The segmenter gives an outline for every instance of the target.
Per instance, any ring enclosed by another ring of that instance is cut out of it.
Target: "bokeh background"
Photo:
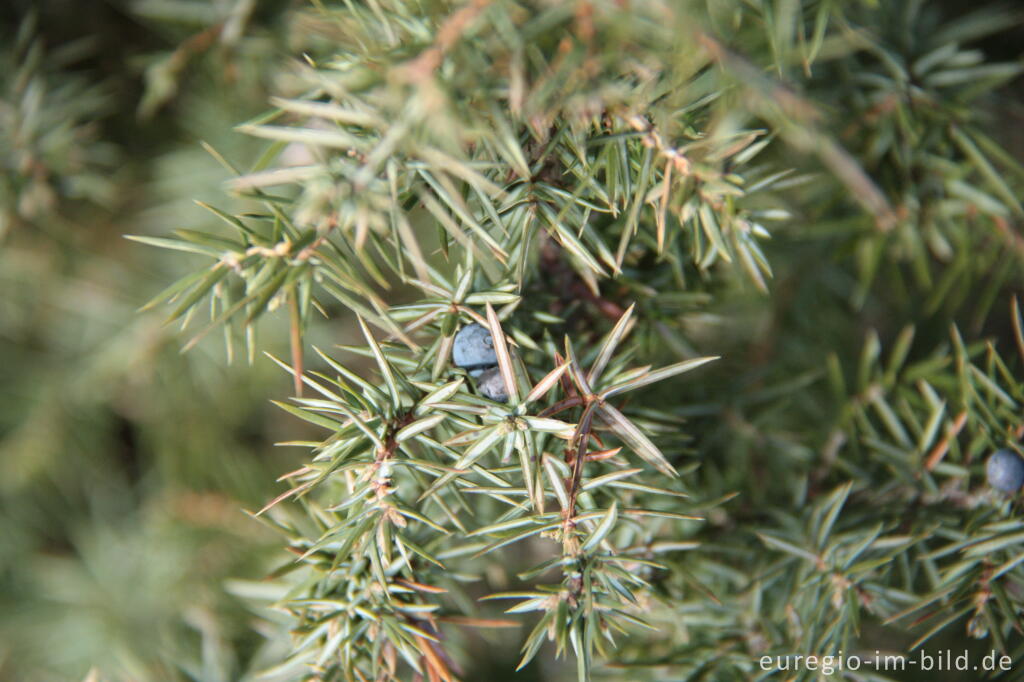
[[[261,111],[278,72],[300,45],[290,33],[289,2],[214,1],[68,2],[0,2],[0,577],[0,680],[82,680],[93,664],[112,680],[239,680],[253,668],[275,634],[253,629],[253,614],[226,581],[260,578],[280,554],[279,539],[243,514],[276,494],[275,477],[295,467],[301,453],[272,445],[302,431],[268,400],[287,393],[290,382],[272,363],[235,358],[231,366],[216,338],[183,355],[177,330],[162,323],[167,311],[137,312],[146,301],[195,263],[125,239],[124,234],[158,235],[211,222],[195,199],[233,208],[221,185],[228,174],[199,143],[207,140],[228,158],[250,163],[260,149],[232,126]],[[287,347],[272,321],[262,328],[264,348]]]
[[[297,10],[304,0],[6,0],[0,4],[0,553],[0,680],[81,680],[94,665],[112,680],[247,680],[287,644],[280,631],[245,599],[283,556],[280,539],[245,515],[282,491],[275,478],[299,466],[304,452],[273,444],[302,437],[302,425],[269,402],[290,394],[291,379],[266,359],[229,358],[215,338],[184,354],[178,329],[162,324],[166,310],[138,311],[166,285],[194,269],[194,261],[124,239],[125,234],[156,236],[217,222],[196,200],[239,211],[222,187],[229,174],[201,142],[242,166],[251,165],[263,149],[259,141],[234,132],[234,126],[259,114],[291,63],[312,47]],[[499,679],[498,671],[514,668],[515,650],[481,647],[482,657],[472,679]],[[1021,97],[1006,99],[1004,140],[1015,149],[1024,144]],[[285,321],[271,318],[261,325],[261,348],[287,355]],[[991,37],[984,48],[995,58],[1017,55],[1024,33],[1017,29]],[[330,346],[349,331],[326,321],[311,331],[311,342]],[[542,675],[531,668],[515,678],[527,682]],[[971,3],[946,1],[954,14]]]

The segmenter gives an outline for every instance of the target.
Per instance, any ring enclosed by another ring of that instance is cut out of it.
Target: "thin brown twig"
[[[304,368],[303,349],[301,329],[301,314],[297,287],[292,285],[288,294],[290,321],[290,336],[291,358],[293,370],[293,386],[296,397],[302,397],[303,385],[302,379]]]
[[[958,414],[954,421],[948,425],[946,434],[943,438],[933,449],[929,454],[925,463],[925,468],[929,471],[933,470],[947,453],[952,442],[959,434],[967,420],[967,411],[965,410]]]

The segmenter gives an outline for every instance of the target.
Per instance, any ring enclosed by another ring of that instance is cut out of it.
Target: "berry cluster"
[[[482,396],[497,402],[506,402],[509,397],[502,377],[497,367],[497,357],[491,332],[477,322],[464,327],[456,334],[452,353],[454,365],[467,370],[476,381],[477,390]]]

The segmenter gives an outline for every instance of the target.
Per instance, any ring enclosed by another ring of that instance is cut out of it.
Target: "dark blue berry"
[[[498,368],[495,367],[482,372],[477,379],[477,388],[480,394],[485,397],[496,402],[506,403],[508,399],[508,393],[502,376]]]
[[[993,488],[1005,493],[1016,493],[1024,484],[1024,459],[1010,449],[1003,449],[997,451],[990,456],[986,464],[986,472],[988,484]]]
[[[456,366],[470,370],[494,367],[497,363],[497,358],[494,348],[493,339],[489,330],[477,323],[473,323],[464,327],[456,334],[453,347],[453,361]]]

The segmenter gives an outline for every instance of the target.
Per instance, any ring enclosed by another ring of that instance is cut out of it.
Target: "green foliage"
[[[145,2],[130,11],[172,46],[146,55],[142,117],[173,116],[227,173],[227,195],[213,193],[197,146],[162,156],[133,240],[174,251],[162,290],[145,303],[188,331],[185,360],[159,359],[178,380],[163,409],[189,408],[198,436],[150,425],[169,479],[180,454],[196,469],[179,479],[230,490],[251,507],[252,491],[228,479],[260,473],[240,456],[198,464],[191,451],[241,452],[223,433],[253,409],[224,378],[207,385],[209,333],[223,331],[229,360],[241,349],[249,362],[243,377],[278,368],[292,379],[293,398],[277,402],[307,460],[278,479],[288,487],[252,515],[286,540],[287,556],[260,582],[264,554],[224,557],[177,579],[148,564],[111,560],[128,544],[159,548],[178,527],[163,504],[140,504],[153,520],[75,534],[76,561],[39,562],[38,582],[76,612],[64,625],[69,639],[88,629],[90,602],[127,653],[98,670],[143,679],[248,679],[257,669],[276,680],[454,680],[487,677],[480,651],[514,642],[521,672],[549,679],[770,679],[759,658],[935,646],[975,639],[1024,666],[1022,531],[1019,497],[998,495],[984,484],[984,459],[997,448],[1020,449],[1024,334],[1012,291],[1021,284],[1022,165],[995,117],[1015,116],[1011,88],[1022,62],[992,59],[983,46],[1021,17],[990,5],[960,16],[936,4],[775,0],[714,2],[324,2],[284,7],[241,0],[225,3]],[[472,322],[491,331],[506,402],[489,400],[475,375],[451,362],[455,335]],[[228,589],[259,613],[264,643],[244,639],[229,595],[201,587],[236,571]],[[166,548],[172,564],[244,536],[234,526]],[[235,115],[233,95],[269,83],[271,109]],[[18,520],[11,556],[33,556],[33,535]],[[110,582],[136,582],[145,598],[127,606]],[[74,124],[90,117],[58,103],[47,110]],[[200,208],[178,219],[184,196]],[[95,566],[96,580],[81,580],[80,565]],[[189,396],[188,377],[208,389]],[[224,121],[249,117],[233,134]],[[142,613],[157,625],[136,631]],[[195,589],[204,597],[176,606]]]
[[[561,547],[554,558],[527,572],[538,578],[556,567],[563,575],[561,586],[492,596],[525,599],[509,612],[544,611],[544,615],[525,645],[524,665],[547,637],[558,642],[559,652],[569,643],[585,663],[603,638],[639,620],[629,610],[636,600],[633,590],[647,585],[629,569],[649,563],[628,555],[627,549],[665,523],[701,518],[644,500],[686,497],[684,493],[645,482],[644,466],[627,468],[618,448],[590,451],[599,419],[610,435],[627,444],[640,460],[672,477],[674,469],[641,429],[607,401],[614,396],[697,367],[711,358],[687,361],[659,370],[627,370],[612,357],[628,326],[628,312],[599,349],[586,375],[569,347],[564,362],[554,350],[547,358],[558,366],[536,381],[524,381],[531,369],[510,353],[504,332],[489,304],[488,317],[510,401],[501,406],[467,392],[464,377],[441,383],[429,382],[433,357],[411,358],[408,349],[379,344],[362,324],[368,347],[348,350],[373,357],[379,374],[369,382],[325,355],[336,376],[313,372],[302,380],[321,397],[296,399],[297,406],[283,405],[290,412],[333,433],[323,442],[311,444],[316,454],[311,463],[287,476],[293,487],[263,511],[290,497],[302,498],[317,529],[314,536],[289,527],[290,545],[300,561],[283,570],[308,569],[287,607],[298,615],[302,636],[286,665],[303,662],[323,669],[325,675],[374,676],[395,668],[396,656],[432,676],[449,677],[451,664],[437,644],[438,623],[450,615],[433,594],[456,591],[462,571],[449,568],[533,537],[548,537]],[[569,410],[580,413],[576,425],[552,417]],[[313,500],[336,500],[330,507]]]
[[[506,612],[540,614],[523,645],[522,668],[551,640],[556,656],[572,650],[580,680],[590,679],[601,660],[672,667],[690,674],[752,674],[755,655],[809,651],[831,654],[855,647],[864,617],[895,620],[942,603],[937,622],[917,643],[973,611],[968,631],[1008,651],[1020,606],[1007,587],[1020,561],[1010,550],[993,572],[988,555],[1017,543],[1017,525],[966,487],[984,452],[1006,443],[1017,388],[998,388],[1013,375],[992,351],[983,369],[955,335],[954,348],[905,368],[913,334],[900,335],[887,365],[879,364],[879,340],[870,338],[851,394],[835,355],[832,372],[831,422],[820,465],[808,469],[815,438],[763,435],[802,464],[784,475],[792,504],[758,495],[768,510],[737,516],[720,507],[731,491],[677,477],[680,419],[687,402],[623,402],[619,395],[705,364],[685,342],[685,318],[667,311],[700,304],[702,291],[738,294],[749,284],[765,293],[772,272],[758,239],[769,237],[762,223],[789,216],[781,202],[806,199],[791,172],[756,162],[775,138],[817,154],[836,179],[815,181],[813,195],[849,193],[873,214],[852,227],[860,281],[848,301],[862,306],[882,262],[911,261],[920,286],[955,249],[982,249],[1020,210],[1013,191],[985,153],[996,146],[978,130],[971,102],[1019,73],[1019,64],[980,64],[980,52],[960,49],[955,32],[929,29],[932,16],[914,2],[904,10],[776,3],[708,15],[688,4],[530,6],[503,2],[420,8],[389,2],[310,9],[302,24],[334,41],[295,69],[275,109],[239,129],[274,143],[229,185],[260,208],[234,217],[214,208],[235,236],[190,232],[150,243],[210,256],[214,264],[157,296],[176,305],[170,319],[187,318],[208,299],[214,309],[212,328],[238,319],[245,329],[279,304],[291,308],[292,364],[279,363],[318,394],[281,407],[330,432],[308,465],[286,476],[292,487],[260,512],[273,517],[280,502],[295,497],[309,518],[278,522],[298,560],[280,569],[292,585],[278,603],[296,618],[294,653],[277,669],[288,678],[401,679],[405,666],[434,681],[459,675],[446,623],[482,624],[466,589],[495,556],[522,542],[545,548],[542,561],[518,574],[524,588],[490,595],[515,601]],[[815,107],[717,36],[724,23],[768,49],[780,77],[801,63],[811,93],[823,77],[852,122],[853,157],[817,121]],[[448,362],[456,330],[473,320],[491,328],[509,401],[499,405],[475,395],[474,382]],[[316,310],[330,316],[340,307],[356,313],[366,344],[342,347],[356,359],[372,360],[373,373],[318,351],[331,372],[305,371],[300,338]],[[757,533],[762,550],[706,540],[698,522],[708,512],[735,535]],[[683,359],[662,369],[631,367],[661,336]],[[1001,27],[1007,14],[973,16],[968,40]],[[679,610],[713,615],[660,627],[650,625]],[[821,374],[803,374],[789,384],[820,392]],[[747,397],[758,403],[783,396],[786,384]],[[945,287],[977,272],[972,265],[945,276]],[[636,659],[631,641],[664,653]],[[849,211],[831,197],[816,212]],[[978,218],[993,229],[987,236],[969,226]],[[728,478],[749,488],[749,471]]]

